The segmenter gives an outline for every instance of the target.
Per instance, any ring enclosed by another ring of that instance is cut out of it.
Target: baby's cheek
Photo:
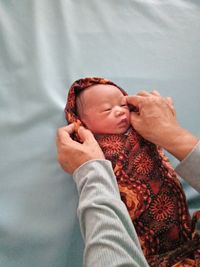
[[[126,114],[127,114],[127,118],[129,119],[130,122],[130,111],[128,110]]]

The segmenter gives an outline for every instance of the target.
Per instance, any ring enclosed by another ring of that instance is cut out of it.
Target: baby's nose
[[[116,107],[115,112],[116,115],[119,116],[123,114],[124,114],[124,112],[123,108],[119,106],[120,107]]]

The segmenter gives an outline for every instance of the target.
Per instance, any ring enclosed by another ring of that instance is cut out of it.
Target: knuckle
[[[56,131],[56,137],[59,138],[60,136],[61,128],[58,128]]]
[[[138,93],[138,95],[149,94],[146,90],[140,90]]]

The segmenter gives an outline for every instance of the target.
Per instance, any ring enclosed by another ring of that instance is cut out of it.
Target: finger
[[[150,96],[150,93],[144,90],[142,90],[138,92],[137,95],[140,96]]]
[[[59,143],[66,143],[70,141],[71,140],[72,140],[70,136],[70,133],[71,135],[74,131],[74,126],[75,125],[72,124],[68,125],[64,127],[57,129],[56,140],[57,145]]]
[[[131,125],[134,127],[138,120],[140,115],[139,114],[135,112],[131,112],[130,115]]]
[[[151,94],[156,96],[160,96],[160,93],[156,90],[152,90],[154,91],[150,92]]]
[[[168,104],[173,105],[173,101],[171,97],[167,97],[165,98]]]
[[[131,95],[133,96],[126,96],[126,100],[128,104],[138,107],[139,107],[142,101],[143,97],[141,96],[135,95]]]
[[[72,123],[68,125],[62,128],[64,129],[62,130],[66,131],[70,136],[75,130],[75,125],[76,124]]]
[[[73,122],[72,124],[70,124],[68,125],[57,129],[57,135],[61,135],[66,134],[70,135],[74,132],[75,128],[75,126]]]
[[[91,142],[92,140],[92,143],[95,139],[91,131],[82,126],[80,126],[78,130],[78,134],[81,139],[84,143],[87,142]]]
[[[175,114],[176,116],[176,112],[173,104],[173,99],[171,97],[167,97],[166,96],[165,101],[172,112],[174,116]]]

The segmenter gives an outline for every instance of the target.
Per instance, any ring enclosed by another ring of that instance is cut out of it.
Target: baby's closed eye
[[[106,112],[111,111],[111,108],[107,108],[102,111]]]
[[[119,106],[123,107],[128,108],[128,105],[126,104],[122,104]]]
[[[109,111],[112,109],[112,106],[110,105],[106,105],[101,107],[101,111],[103,112],[106,111],[104,112]]]

